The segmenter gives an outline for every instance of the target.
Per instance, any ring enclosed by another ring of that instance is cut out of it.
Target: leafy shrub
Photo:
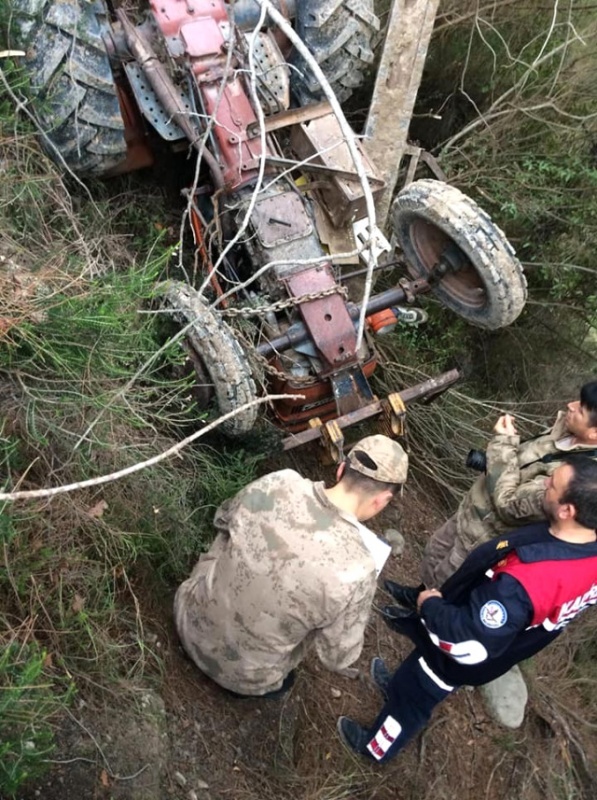
[[[42,773],[47,769],[46,759],[53,749],[53,738],[50,720],[55,713],[69,703],[73,690],[71,686],[50,676],[45,666],[48,655],[33,643],[20,643],[14,633],[8,642],[4,639],[0,653],[0,791],[3,797],[12,797],[25,781]]]

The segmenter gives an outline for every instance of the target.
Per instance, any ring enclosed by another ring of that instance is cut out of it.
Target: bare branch
[[[443,152],[447,152],[457,142],[468,135],[482,125],[487,125],[488,121],[504,114],[520,110],[515,105],[505,109],[500,108],[520,91],[525,86],[531,72],[536,70],[539,65],[549,60],[569,47],[569,39],[535,60],[529,68],[519,80],[502,94],[490,107],[484,115],[474,120],[463,128],[443,145]],[[541,107],[550,106],[559,113],[559,109],[551,102],[540,105]],[[583,120],[596,116],[594,114],[578,118]],[[526,110],[535,110],[531,108]]]
[[[225,421],[253,406],[276,400],[287,399],[305,399],[303,395],[289,394],[268,395],[245,404],[238,408],[221,416],[216,420],[177,443],[161,453],[146,460],[106,475],[53,488],[10,492],[0,492],[0,501],[6,501],[11,502],[24,499],[47,498],[77,490],[109,483],[155,465],[177,454],[183,449],[190,444],[216,428]]]

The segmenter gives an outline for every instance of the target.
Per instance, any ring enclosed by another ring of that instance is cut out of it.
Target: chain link
[[[284,382],[292,382],[292,384],[297,386],[304,385],[304,386],[315,384],[318,380],[316,376],[296,376],[280,370],[270,363],[266,357],[261,355],[255,350],[254,344],[238,330],[235,332],[244,345],[245,351],[249,360],[258,365],[263,372],[278,378]]]
[[[274,302],[272,304],[265,306],[219,309],[215,309],[221,316],[238,317],[246,317],[263,315],[267,313],[297,306],[307,302],[336,294],[340,295],[346,299],[348,298],[348,291],[346,287],[336,285],[319,292],[315,292]]]
[[[317,382],[317,378],[313,376],[295,376],[284,372],[278,369],[269,362],[265,357],[253,350],[249,351],[249,358],[257,362],[263,371],[285,382],[292,382],[292,384],[297,386],[302,385],[309,385]]]
[[[348,296],[348,290],[345,286],[336,285],[318,292],[314,292],[274,302],[269,305],[265,306],[219,309],[216,310],[222,316],[247,318],[253,316],[265,315],[267,313],[294,307],[306,302],[337,294],[342,296],[346,300]],[[285,382],[291,381],[294,386],[311,385],[317,382],[317,378],[313,376],[295,376],[279,370],[269,362],[267,358],[256,352],[252,343],[237,330],[235,331],[244,341],[249,358],[260,366],[263,371]]]

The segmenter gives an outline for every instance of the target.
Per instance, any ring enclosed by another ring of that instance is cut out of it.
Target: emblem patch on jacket
[[[490,600],[484,604],[480,610],[480,620],[487,628],[496,629],[501,627],[507,622],[508,616],[507,611],[503,604],[496,600]]]

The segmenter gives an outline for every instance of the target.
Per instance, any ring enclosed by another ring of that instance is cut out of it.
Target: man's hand
[[[499,417],[495,425],[493,430],[495,434],[499,434],[511,436],[517,435],[518,433],[514,424],[514,417],[508,414],[506,414]]]
[[[422,604],[431,597],[443,597],[442,593],[436,589],[429,589],[423,591],[419,593],[417,600],[417,610],[420,612]]]

